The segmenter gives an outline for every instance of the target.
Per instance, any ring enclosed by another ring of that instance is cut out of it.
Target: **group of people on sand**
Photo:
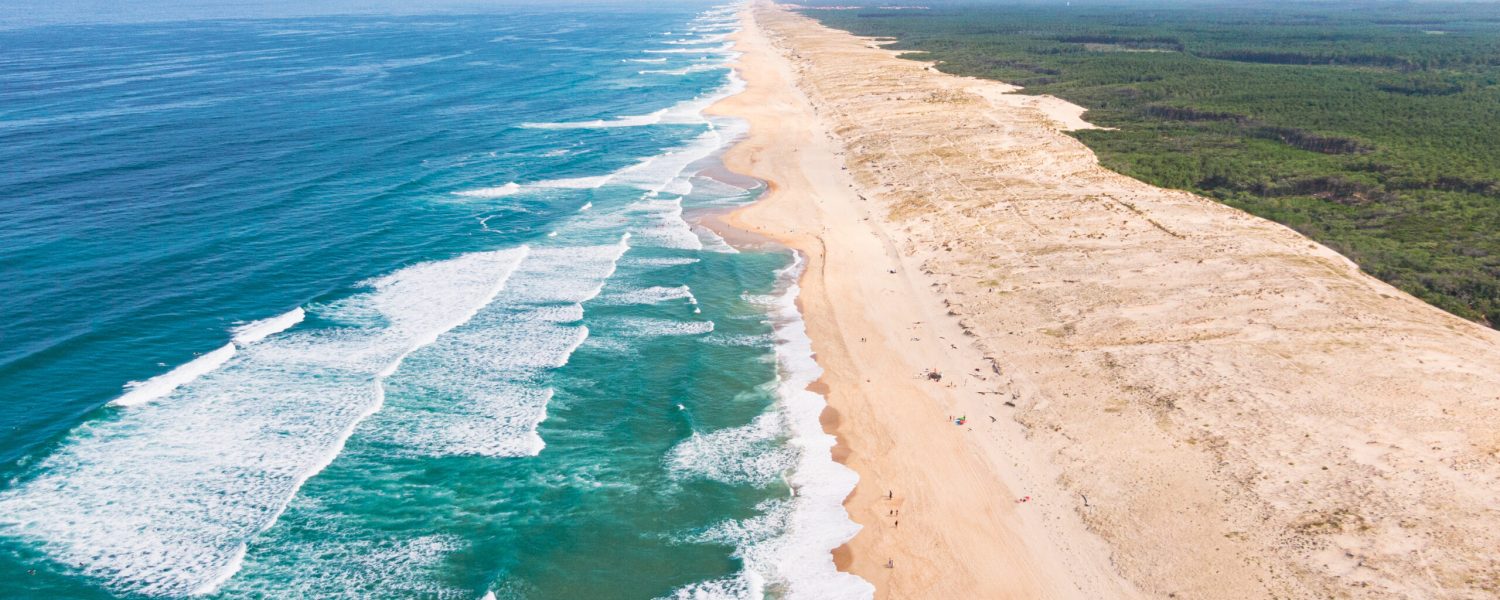
[[[922,376],[933,381],[941,381],[943,375],[936,368],[923,370]],[[967,415],[961,415],[956,418],[949,414],[948,419],[958,426],[964,426],[967,422]],[[1032,500],[1031,496],[1024,496],[1015,500],[1015,503],[1020,504],[1027,503]],[[899,516],[899,509],[892,508],[888,510],[888,516],[893,517]],[[888,559],[885,567],[889,569],[894,569],[894,559]],[[888,500],[894,500],[894,490],[888,490],[887,497]],[[899,520],[893,520],[893,527],[899,527]],[[991,415],[990,420],[994,422],[995,418]]]

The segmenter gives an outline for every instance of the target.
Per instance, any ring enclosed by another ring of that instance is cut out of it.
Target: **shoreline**
[[[936,596],[1031,597],[1130,597],[1134,592],[1108,570],[1108,557],[1078,522],[1069,527],[1047,527],[1042,521],[1059,517],[1056,508],[1026,503],[1032,514],[1018,512],[1009,483],[1033,495],[1062,496],[1045,478],[1002,480],[993,460],[969,449],[947,415],[957,403],[951,395],[967,383],[930,383],[919,376],[928,367],[951,373],[988,371],[988,362],[973,348],[960,348],[941,340],[963,339],[956,321],[943,318],[940,299],[922,288],[918,267],[895,250],[893,237],[881,227],[841,166],[841,152],[794,83],[794,75],[746,10],[735,48],[742,56],[734,63],[746,89],[707,108],[706,113],[746,119],[750,132],[722,155],[723,164],[732,171],[765,181],[767,188],[756,202],[705,221],[706,225],[766,239],[795,250],[806,260],[797,301],[823,374],[807,388],[828,398],[818,422],[838,441],[831,449],[834,460],[858,472],[859,482],[843,504],[861,531],[832,552],[836,567],[874,584],[876,597]],[[843,298],[849,287],[901,298],[877,316],[864,314],[857,297]],[[903,314],[928,314],[911,344],[898,340],[884,325]],[[891,414],[864,398],[878,398],[888,405],[919,397],[904,413]],[[829,257],[829,241],[861,249],[848,255]],[[873,460],[900,444],[901,462]],[[848,273],[848,278],[830,278],[829,267]],[[945,482],[934,486],[930,476],[935,469]],[[929,459],[941,460],[942,468],[930,469]],[[1008,573],[1004,578],[985,574],[997,569]],[[900,290],[887,285],[894,274]],[[860,274],[844,270],[862,264]]]
[[[776,407],[788,432],[787,444],[797,450],[795,466],[782,475],[792,495],[771,505],[763,519],[783,522],[784,531],[775,537],[737,542],[736,554],[744,564],[738,574],[725,579],[694,584],[676,592],[715,595],[727,589],[760,598],[769,586],[784,586],[784,591],[796,597],[858,600],[874,595],[868,581],[848,573],[833,561],[830,551],[858,532],[859,526],[849,519],[842,502],[855,485],[859,475],[830,456],[837,441],[820,422],[829,405],[816,383],[824,371],[815,359],[801,304],[801,276],[806,267],[806,254],[772,236],[728,223],[746,204],[685,208],[681,218],[693,229],[701,229],[736,251],[762,251],[789,255],[792,261],[775,271],[775,289],[765,300],[766,313],[772,326],[774,360],[777,366]],[[713,123],[725,118],[739,123],[726,129],[736,133],[705,158],[694,174],[753,193],[752,205],[765,197],[771,183],[730,167],[725,156],[749,136],[747,120],[713,112],[710,107],[742,93],[746,84],[734,70],[729,80],[697,114]]]

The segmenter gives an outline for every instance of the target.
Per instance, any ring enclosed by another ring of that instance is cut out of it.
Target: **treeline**
[[[931,11],[809,11],[810,15],[857,34],[898,37],[896,48],[917,51],[951,73],[992,78],[1026,86],[1026,92],[1054,94],[1089,108],[1091,122],[1116,129],[1077,132],[1107,167],[1161,186],[1192,190],[1289,226],[1349,256],[1370,273],[1455,314],[1493,325],[1500,324],[1500,29],[1491,3],[1402,3],[1337,1],[1296,5],[1281,3],[1106,5],[1074,0],[1071,6],[1022,2],[979,7],[938,0]]]
[[[1371,66],[1412,70],[1418,69],[1419,65],[1410,59],[1391,55],[1292,52],[1259,50],[1230,50],[1226,51],[1209,51],[1198,53],[1202,57],[1224,60],[1272,64],[1301,65],[1342,65]]]
[[[1201,110],[1189,107],[1151,105],[1144,107],[1143,113],[1148,116],[1181,121],[1208,121],[1231,122],[1239,124],[1246,135],[1278,140],[1296,148],[1326,154],[1353,154],[1370,152],[1372,147],[1354,139],[1313,133],[1295,128],[1267,125],[1249,117],[1235,113]]]
[[[1170,37],[1158,36],[1124,37],[1126,36],[1099,34],[1075,34],[1055,37],[1054,40],[1065,43],[1112,45],[1130,49],[1183,51],[1185,47],[1179,40]]]

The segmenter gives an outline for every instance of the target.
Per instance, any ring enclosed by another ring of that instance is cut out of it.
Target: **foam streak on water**
[[[392,437],[392,441],[422,455],[530,456],[539,453],[545,444],[536,431],[553,392],[540,380],[546,370],[562,366],[589,334],[582,322],[582,303],[596,297],[629,247],[627,234],[617,244],[594,246],[556,246],[535,248],[510,277],[507,287],[487,308],[442,339],[410,357],[403,372],[391,379],[391,409],[382,415],[378,435]]]
[[[684,284],[679,286],[657,286],[623,291],[611,294],[601,299],[601,302],[612,305],[659,304],[683,298],[692,304],[698,304],[690,288]]]
[[[238,327],[234,331],[234,343],[242,345],[254,343],[293,327],[304,320],[306,313],[303,308],[298,307],[286,313],[265,319],[251,322]]]
[[[36,475],[0,493],[0,527],[41,542],[53,557],[124,592],[173,596],[207,592],[236,571],[249,537],[271,525],[303,482],[330,462],[358,422],[379,408],[385,391],[382,379],[395,371],[407,355],[469,319],[496,296],[527,251],[518,249],[465,255],[449,260],[415,265],[368,283],[369,291],[309,311],[332,326],[289,331],[249,346],[220,368],[183,385],[156,402],[137,406],[80,427],[37,466]]]
[[[765,486],[777,481],[793,466],[796,454],[780,442],[787,426],[780,411],[772,411],[758,417],[748,425],[705,433],[694,432],[688,439],[674,447],[667,460],[670,474],[676,479],[685,480],[701,478],[728,483],[738,483]]]
[[[587,177],[547,180],[524,184],[510,182],[501,186],[457,192],[461,196],[476,198],[497,198],[509,196],[525,192],[548,190],[565,190],[596,189],[610,182],[610,175],[595,177]]]
[[[111,402],[117,406],[135,406],[167,396],[181,386],[192,382],[200,377],[221,367],[235,355],[236,350],[235,345],[231,343],[205,354],[166,373],[142,382],[131,382],[126,385],[126,392]]]
[[[731,73],[728,82],[711,93],[677,103],[667,108],[641,115],[628,115],[609,118],[569,122],[529,122],[521,124],[521,128],[538,129],[604,129],[620,127],[637,127],[661,125],[680,125],[703,124],[709,121],[702,115],[702,110],[718,100],[743,90],[743,81]],[[683,67],[694,71],[685,71],[681,74],[703,70],[714,70],[727,68],[735,54],[729,53],[716,61],[700,63]],[[684,49],[661,50],[665,53],[683,53]]]
[[[205,354],[168,372],[145,381],[128,383],[124,394],[112,401],[112,405],[125,407],[138,405],[165,397],[177,389],[224,365],[236,354],[236,347],[256,343],[267,337],[285,330],[301,322],[305,315],[304,310],[299,307],[284,314],[239,326],[233,331],[233,342]]]

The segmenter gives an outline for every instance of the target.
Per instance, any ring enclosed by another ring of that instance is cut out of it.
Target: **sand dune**
[[[810,256],[802,300],[832,406],[825,423],[842,438],[841,457],[862,476],[846,507],[865,530],[835,555],[840,565],[874,582],[882,598],[1168,597],[1191,598],[1490,598],[1500,590],[1500,334],[1437,310],[1361,272],[1350,261],[1288,229],[1188,193],[1162,190],[1103,169],[1087,148],[1061,131],[1086,126],[1080,109],[1057,99],[1022,96],[1004,84],[951,76],[773,6],[757,4],[736,43],[748,91],[714,108],[750,120],[752,135],[726,158],[732,168],[771,181],[769,198],[730,217],[732,224],[779,238]],[[963,428],[947,418],[967,414]]]

